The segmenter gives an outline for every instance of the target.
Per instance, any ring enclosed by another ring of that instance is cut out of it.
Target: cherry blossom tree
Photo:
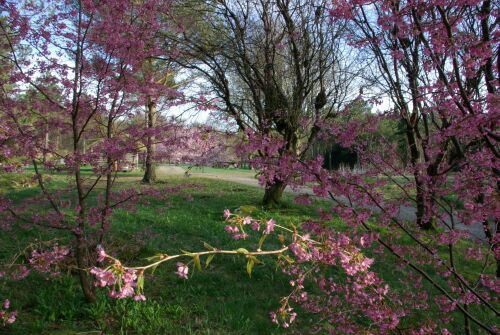
[[[235,140],[236,136],[231,134],[218,131],[206,126],[199,125],[195,126],[184,127],[177,138],[180,141],[172,148],[164,148],[158,149],[165,151],[164,157],[170,162],[184,164],[191,166],[226,166],[237,163],[237,158],[231,145]]]
[[[338,2],[332,10],[333,17],[350,23],[352,40],[358,47],[372,55],[377,65],[376,75],[380,83],[379,88],[388,93],[395,107],[391,113],[401,119],[405,125],[416,192],[417,226],[428,229],[432,228],[438,214],[439,198],[451,190],[475,213],[474,218],[468,215],[460,215],[460,220],[466,224],[482,221],[485,234],[493,248],[498,222],[496,212],[499,188],[498,181],[498,160],[499,156],[497,127],[498,111],[498,69],[493,66],[498,59],[497,26],[494,19],[495,13],[490,1],[476,1],[464,3],[451,1],[437,4],[427,1],[414,3],[381,1],[371,5],[362,2],[351,4]],[[455,185],[453,191],[446,186],[449,178],[453,178]],[[390,162],[378,162],[382,168],[390,168]],[[488,223],[494,218],[493,229]],[[405,172],[395,171],[399,175]]]
[[[108,2],[80,1],[71,4],[63,1],[18,2],[2,1],[0,7],[2,15],[1,27],[2,46],[7,51],[2,54],[2,61],[10,65],[12,70],[4,74],[12,88],[2,92],[1,114],[6,142],[1,146],[5,157],[21,157],[23,161],[32,164],[39,188],[53,212],[47,213],[32,213],[27,209],[18,208],[6,198],[2,210],[7,215],[14,216],[16,220],[49,228],[68,231],[76,238],[72,250],[76,259],[82,289],[88,301],[95,300],[94,289],[86,271],[95,261],[90,252],[97,243],[103,243],[110,226],[110,216],[113,209],[137,198],[141,191],[134,190],[115,192],[113,188],[116,172],[112,167],[129,153],[135,153],[144,136],[144,129],[128,121],[145,102],[136,98],[139,82],[135,73],[148,59],[160,52],[156,45],[145,46],[145,42],[151,41],[158,28],[157,12],[168,12],[168,3],[158,4],[152,1]],[[42,170],[54,167],[56,162],[39,160],[47,152],[62,161],[72,180],[70,188],[77,191],[74,206],[70,206],[50,190],[50,182]],[[45,125],[59,130],[70,139],[71,145],[67,150],[59,151],[45,145]],[[105,191],[97,195],[103,199],[96,207],[89,205],[89,199],[96,191],[96,184],[105,179]],[[21,101],[18,96],[29,88],[38,92],[28,101]],[[89,164],[96,175],[92,178],[84,177],[81,168],[83,164]],[[43,84],[38,79],[43,72],[52,74]],[[84,150],[84,141],[93,141],[92,150]],[[58,95],[48,88],[57,87]],[[6,163],[3,169],[11,169]],[[141,24],[136,23],[139,16]]]

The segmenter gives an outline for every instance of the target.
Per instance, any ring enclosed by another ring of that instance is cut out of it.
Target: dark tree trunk
[[[85,235],[85,222],[86,218],[85,211],[86,205],[84,200],[83,183],[80,170],[78,167],[75,172],[75,177],[78,194],[78,203],[80,207],[80,211],[77,220],[78,228],[75,232],[76,240],[76,245],[75,256],[76,258],[79,278],[82,290],[86,300],[91,303],[96,302],[95,290],[92,284],[92,280],[89,276],[88,271],[90,267],[89,256],[89,251]],[[75,150],[77,153],[78,142],[75,140]]]
[[[267,184],[265,190],[265,192],[263,200],[263,206],[266,207],[273,207],[279,205],[280,202],[284,191],[286,187],[286,183],[285,182],[280,180],[276,180],[273,184]]]
[[[102,209],[101,230],[99,234],[98,243],[101,244],[104,242],[104,238],[108,231],[110,227],[110,219],[109,217],[111,201],[111,194],[113,182],[113,172],[117,172],[119,166],[116,166],[116,169],[112,166],[118,162],[112,160],[112,159],[108,154],[107,160],[106,183],[104,199],[104,206]],[[114,122],[114,117],[110,116],[108,119],[107,128],[107,137],[110,141],[112,139]]]
[[[415,174],[416,190],[416,198],[417,214],[416,212],[417,219],[416,223],[421,229],[428,230],[434,229],[434,224],[431,215],[427,215],[426,211],[428,210],[425,203],[425,192],[424,185],[421,181],[419,176]]]
[[[497,233],[500,222],[497,219],[494,223],[493,232],[490,228],[490,225],[488,220],[484,220],[482,223],[485,236],[490,246],[491,250],[495,250],[497,247],[497,242],[495,242],[495,238],[494,237]],[[497,253],[495,253],[496,269],[496,277],[500,279],[500,258]],[[478,202],[483,204],[484,200],[484,194],[481,194],[481,195]]]
[[[80,235],[76,237],[77,241],[76,252],[76,258],[79,278],[82,290],[86,300],[91,303],[93,303],[96,301],[95,290],[90,277],[87,271],[88,267],[87,256],[88,251],[87,249],[87,245],[84,237]]]
[[[497,258],[496,261],[496,277],[499,278],[500,278],[500,259]]]
[[[145,183],[152,183],[156,181],[156,168],[154,160],[155,150],[155,139],[153,134],[149,133],[148,134],[146,146],[145,167],[145,172],[142,181]],[[147,120],[146,125],[150,133],[156,125],[156,103],[148,96],[147,111]]]
[[[43,163],[45,167],[46,162],[47,164],[49,145],[49,125],[47,122],[46,127],[44,143],[43,158]]]
[[[409,147],[410,155],[410,160],[414,170],[414,176],[416,191],[416,204],[417,214],[416,212],[417,219],[416,224],[422,229],[428,230],[433,229],[433,223],[429,216],[426,213],[425,198],[425,194],[426,190],[419,173],[416,169],[418,163],[420,158],[420,153],[418,149],[417,144],[415,137],[414,130],[411,123],[406,119],[406,135]]]

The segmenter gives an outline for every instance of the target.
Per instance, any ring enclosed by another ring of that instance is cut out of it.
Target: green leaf
[[[246,267],[247,272],[249,276],[250,278],[252,273],[252,272],[255,262],[253,257],[250,257],[248,260]]]
[[[142,292],[143,291],[144,283],[144,277],[142,274],[138,276],[137,283],[137,287],[139,292]]]
[[[198,254],[196,254],[193,258],[194,263],[196,268],[197,268],[201,273],[202,269],[200,261],[200,258]]]
[[[204,242],[204,244],[203,244],[206,249],[214,251],[217,249],[215,248],[208,244],[209,243]]]
[[[239,209],[243,215],[249,215],[256,211],[257,211],[257,207],[249,205],[245,205],[247,206],[240,206]]]
[[[259,249],[261,249],[264,242],[268,235],[267,234],[263,234],[260,239],[259,241],[258,248]]]
[[[147,260],[151,262],[158,260],[160,260],[162,255],[163,254],[157,254],[155,255],[150,257],[144,258]]]
[[[195,254],[191,252],[180,249],[181,252],[186,255],[194,257]]]
[[[210,254],[209,256],[208,254],[205,264],[205,268],[208,268],[209,265],[213,259],[215,255],[216,254]]]
[[[244,248],[240,248],[236,250],[237,253],[242,254],[247,254],[250,252],[246,249]]]
[[[294,260],[290,257],[287,255],[280,255],[279,258],[282,258],[290,264],[293,264],[294,262]]]

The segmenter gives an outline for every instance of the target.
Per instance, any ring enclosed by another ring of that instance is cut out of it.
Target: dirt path
[[[183,167],[175,166],[165,165],[161,165],[157,167],[156,172],[159,177],[164,177],[174,175],[182,175],[185,173],[185,169],[181,168]]]
[[[197,173],[192,173],[192,176],[222,180],[228,181],[245,185],[263,188],[259,184],[257,179],[247,176],[240,176],[236,174],[212,173]],[[456,228],[468,231],[473,239],[483,241],[486,239],[482,225],[480,223],[473,225],[466,226],[458,222],[457,218],[454,218]],[[416,208],[409,206],[405,206],[401,205],[399,209],[398,218],[403,221],[416,221]],[[287,187],[284,192],[298,194],[307,194],[314,195],[312,189],[305,187],[295,190]],[[371,209],[376,212],[380,212],[380,208],[371,207]],[[347,203],[347,198],[340,198],[339,201]],[[447,224],[451,225],[451,220],[447,218]]]
[[[191,176],[202,178],[208,178],[228,181],[237,183],[249,186],[259,187],[262,188],[259,184],[257,179],[251,177],[245,176],[226,174],[207,173],[203,173],[195,172],[197,173],[192,173]]]

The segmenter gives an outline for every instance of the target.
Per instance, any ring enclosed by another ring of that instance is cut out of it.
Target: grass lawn
[[[226,168],[206,167],[191,167],[191,173],[196,174],[209,174],[226,175],[233,176],[248,177],[253,178],[257,173],[257,171],[249,169],[231,168]],[[187,168],[185,165],[183,168]]]
[[[251,279],[246,273],[244,258],[220,256],[214,259],[206,271],[193,273],[190,266],[190,280],[179,279],[175,274],[175,264],[162,265],[146,281],[145,292],[148,299],[145,303],[126,300],[112,300],[106,297],[106,292],[101,290],[97,304],[85,304],[76,278],[68,273],[50,281],[34,273],[20,281],[0,281],[0,298],[11,298],[13,309],[19,310],[18,321],[9,328],[0,328],[0,334],[131,334],[278,334],[285,333],[270,322],[268,313],[278,306],[280,297],[288,294],[290,290],[287,277],[276,271],[272,257],[264,260],[265,264],[256,266]],[[193,251],[203,249],[203,242],[221,248],[234,248],[242,243],[231,240],[225,232],[222,213],[225,208],[234,209],[241,206],[255,206],[254,217],[273,218],[283,225],[299,224],[304,220],[317,215],[315,209],[294,204],[291,194],[285,194],[283,207],[270,212],[257,208],[263,194],[261,189],[219,180],[194,177],[189,178],[161,176],[158,187],[186,184],[186,189],[164,201],[152,200],[146,205],[142,205],[132,212],[121,209],[114,212],[108,250],[129,264],[140,264],[145,262],[144,258],[159,252],[178,253],[180,249]],[[34,239],[45,240],[67,237],[35,228],[23,229],[18,228],[0,233],[0,263],[6,263]],[[0,192],[20,203],[38,195],[37,187],[31,189],[27,175],[0,175]],[[379,254],[374,268],[396,289],[405,289],[398,280],[400,273],[391,257],[382,258]],[[139,187],[141,173],[119,173],[119,187]],[[62,174],[55,174],[51,183],[52,190],[64,188],[69,180]],[[299,319],[297,325],[299,333],[308,333]],[[331,222],[338,229],[346,229],[337,219]],[[254,248],[256,241],[250,239],[242,244]],[[480,264],[471,264],[471,272],[476,271]],[[461,323],[449,328],[461,329]],[[91,170],[86,170],[84,175],[91,176]],[[491,317],[485,313],[482,318]]]
[[[7,330],[0,328],[0,334],[72,334],[102,330],[109,334],[124,333],[139,334],[255,334],[282,333],[269,321],[268,312],[278,306],[280,297],[289,291],[288,278],[274,271],[274,259],[268,258],[264,265],[256,266],[251,279],[246,273],[244,259],[229,257],[215,257],[207,271],[190,273],[190,279],[186,281],[175,276],[175,263],[159,267],[153,276],[146,281],[145,290],[148,301],[141,303],[108,299],[102,290],[97,304],[91,306],[84,303],[76,278],[69,275],[64,275],[54,280],[47,280],[34,273],[20,281],[0,282],[0,297],[10,297],[14,309],[19,310],[18,321]],[[204,242],[222,248],[232,248],[241,244],[231,240],[225,232],[222,213],[225,208],[234,209],[242,205],[257,205],[263,193],[258,189],[210,179],[174,177],[159,181],[159,186],[189,183],[191,187],[163,202],[152,199],[147,206],[139,206],[136,212],[117,210],[114,214],[110,250],[129,264],[145,262],[144,258],[159,252],[176,253],[181,249],[202,250]],[[14,229],[0,234],[0,262],[5,263],[34,239],[46,240],[60,237],[57,232],[49,232],[31,228],[27,230]],[[255,216],[272,217],[282,223],[298,223],[312,214],[310,210],[293,204],[290,197],[286,197],[284,208],[271,213],[257,210]],[[14,189],[8,178],[2,178],[3,193],[18,201],[24,201],[38,194],[37,188]],[[124,173],[119,178],[127,187],[139,185],[140,173]],[[66,177],[55,174],[51,185],[56,189],[65,184]],[[30,179],[24,176],[15,176],[21,180]]]

